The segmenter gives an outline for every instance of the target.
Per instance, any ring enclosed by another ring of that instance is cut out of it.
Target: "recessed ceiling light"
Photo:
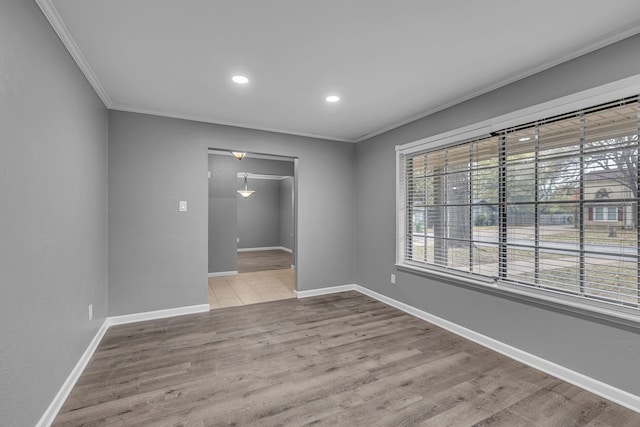
[[[246,76],[240,75],[234,75],[232,78],[233,81],[238,84],[246,84],[250,81],[249,80]]]
[[[340,97],[336,95],[330,95],[325,98],[327,102],[334,103],[339,101],[340,99]]]
[[[532,138],[528,137],[523,137],[518,139],[520,140],[518,141],[523,142],[528,141]]]

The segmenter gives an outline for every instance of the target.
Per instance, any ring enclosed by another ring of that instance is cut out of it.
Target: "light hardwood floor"
[[[215,310],[205,313],[111,327],[55,420],[54,426],[288,426],[299,425],[340,426],[599,426],[636,427],[640,425],[640,415],[512,360],[356,292],[347,292],[304,299],[293,299]]]
[[[212,309],[244,305],[290,298],[294,298],[294,270],[290,269],[273,270],[238,274],[234,276],[212,277],[208,279],[209,295],[209,304]]]

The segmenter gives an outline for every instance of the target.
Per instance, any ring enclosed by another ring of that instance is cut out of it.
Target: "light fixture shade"
[[[235,159],[241,160],[246,156],[246,152],[241,152],[231,151],[231,153]]]
[[[244,173],[244,179],[243,188],[237,191],[242,197],[246,199],[252,195],[256,191],[254,190],[249,190],[247,180],[248,174]]]

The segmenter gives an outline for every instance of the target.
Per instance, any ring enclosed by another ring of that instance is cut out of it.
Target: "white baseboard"
[[[257,251],[276,250],[282,250],[287,252],[292,253],[292,250],[288,248],[281,246],[272,246],[270,247],[261,247],[243,248],[239,248],[238,247],[237,252],[248,252]]]
[[[80,359],[67,378],[49,406],[36,425],[36,427],[49,427],[53,422],[59,411],[82,373],[90,360],[109,327],[117,325],[184,315],[205,312],[210,310],[209,304],[196,305],[162,310],[110,317],[106,318],[102,325],[83,354]]]
[[[107,318],[108,326],[120,325],[144,321],[159,319],[190,314],[206,312],[210,310],[209,304],[200,304],[202,305],[197,305],[174,308],[126,315],[115,316]]]
[[[222,272],[214,272],[208,273],[208,277],[214,277],[231,276],[238,275],[238,271],[226,271]]]
[[[634,411],[640,412],[640,397],[567,368],[464,327],[439,317],[356,284],[315,289],[307,291],[295,292],[296,297],[301,298],[323,295],[339,292],[354,290],[400,310],[413,316],[419,318],[504,355],[597,395]]]
[[[107,318],[98,330],[96,334],[79,360],[46,410],[36,425],[36,427],[50,427],[73,388],[75,384],[86,367],[110,325]]]
[[[304,298],[323,295],[342,292],[357,290],[359,286],[354,284],[347,284],[345,285],[341,285],[323,288],[301,291],[294,291],[294,295],[298,298]]]

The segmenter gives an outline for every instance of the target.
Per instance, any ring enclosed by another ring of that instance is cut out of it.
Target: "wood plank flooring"
[[[636,427],[640,425],[640,415],[512,360],[356,292],[347,292],[304,299],[293,299],[215,310],[206,313],[111,327],[55,420],[54,426],[292,426],[308,425],[331,426],[599,426]]]
[[[256,251],[238,252],[237,255],[238,273],[244,273],[271,270],[291,269],[292,262],[292,253],[282,250],[265,250],[263,251]]]
[[[212,309],[237,306],[284,299],[294,297],[295,272],[291,269],[284,270],[271,270],[258,272],[244,273],[232,276],[214,277],[208,279],[209,295],[209,304]]]

